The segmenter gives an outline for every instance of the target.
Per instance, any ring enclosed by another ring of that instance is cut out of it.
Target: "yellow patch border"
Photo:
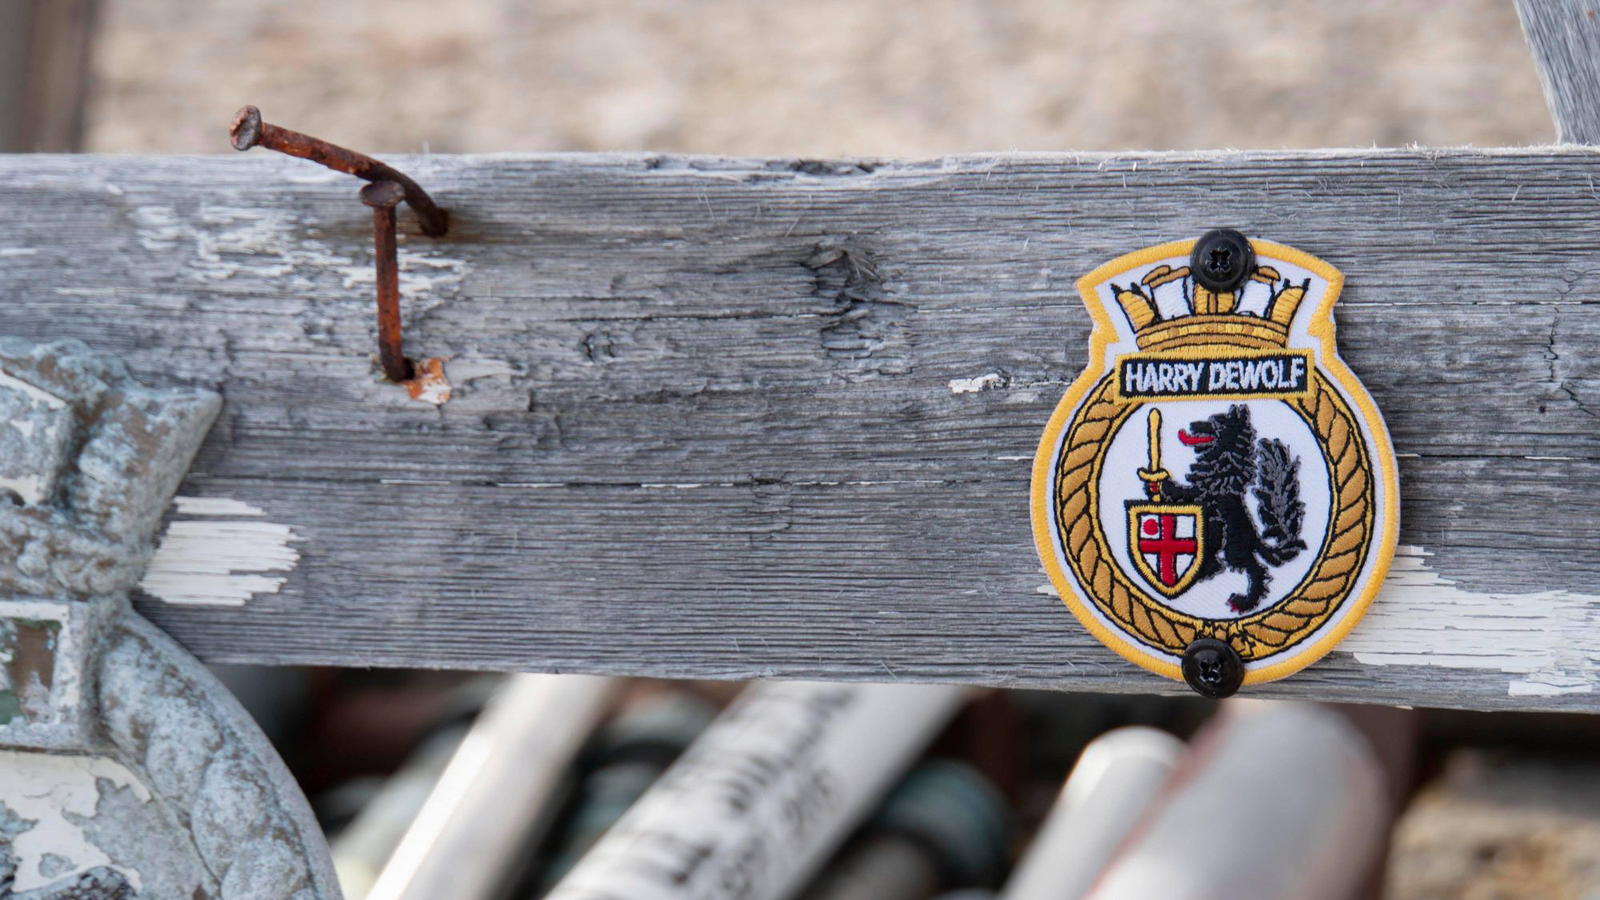
[[[1202,507],[1195,505],[1177,505],[1153,502],[1144,502],[1127,506],[1130,548],[1130,558],[1151,587],[1170,599],[1182,592],[1193,582],[1201,567],[1204,544],[1204,519]],[[1139,515],[1153,512],[1164,514],[1189,514],[1194,516],[1196,549],[1194,561],[1173,587],[1167,588],[1151,570],[1141,551],[1137,547],[1137,520]]]
[[[1174,680],[1182,680],[1180,664],[1151,658],[1132,641],[1099,621],[1086,598],[1079,597],[1059,565],[1050,535],[1050,504],[1051,456],[1070,417],[1106,373],[1105,352],[1117,337],[1113,319],[1095,289],[1112,278],[1163,259],[1190,255],[1196,241],[1191,239],[1152,246],[1117,257],[1079,279],[1076,286],[1092,320],[1088,364],[1064,394],[1046,425],[1034,460],[1031,488],[1031,520],[1036,547],[1050,580],[1067,607],[1089,632],[1123,658],[1147,670]],[[1377,539],[1369,577],[1359,596],[1345,598],[1351,608],[1329,632],[1285,661],[1247,670],[1243,683],[1250,686],[1290,676],[1323,657],[1357,625],[1375,598],[1391,565],[1398,539],[1399,501],[1397,464],[1390,436],[1374,401],[1337,353],[1332,309],[1342,290],[1345,277],[1339,270],[1315,256],[1285,245],[1251,238],[1257,256],[1280,260],[1307,269],[1328,283],[1307,327],[1310,336],[1320,342],[1320,368],[1338,382],[1366,425],[1383,487],[1383,530]]]

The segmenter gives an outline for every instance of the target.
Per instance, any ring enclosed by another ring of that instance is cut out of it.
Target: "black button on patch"
[[[1242,683],[1244,675],[1244,666],[1238,654],[1228,643],[1212,638],[1200,638],[1189,644],[1182,658],[1181,668],[1184,679],[1189,686],[1200,695],[1210,698],[1218,699],[1230,696],[1238,690]]]
[[[1243,234],[1234,229],[1222,228],[1206,232],[1195,244],[1190,263],[1191,273],[1196,283],[1213,292],[1231,292],[1239,288],[1254,270],[1254,256],[1252,247]]]

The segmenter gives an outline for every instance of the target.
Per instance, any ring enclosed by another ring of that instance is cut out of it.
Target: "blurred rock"
[[[1600,766],[1591,759],[1579,762],[1463,750],[1453,754],[1442,775],[1418,793],[1395,827],[1386,895],[1391,900],[1590,900],[1600,896]]]

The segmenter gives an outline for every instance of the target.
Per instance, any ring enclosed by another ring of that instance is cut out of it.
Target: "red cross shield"
[[[1167,598],[1176,597],[1189,587],[1200,570],[1199,564],[1204,543],[1204,525],[1202,508],[1197,505],[1154,503],[1128,503],[1128,539],[1129,553],[1135,567],[1148,585]]]

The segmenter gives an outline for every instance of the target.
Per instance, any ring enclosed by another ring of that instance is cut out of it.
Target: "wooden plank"
[[[1533,54],[1547,101],[1558,128],[1561,143],[1600,144],[1600,21],[1596,17],[1600,14],[1592,0],[1516,0],[1516,6],[1526,39]]]
[[[1072,286],[1079,274],[1126,251],[1228,223],[1324,257],[1348,275],[1338,314],[1344,354],[1385,410],[1401,457],[1403,552],[1395,575],[1365,622],[1332,657],[1260,695],[1472,707],[1600,710],[1600,490],[1600,316],[1599,158],[1585,150],[967,156],[913,163],[606,156],[422,157],[398,160],[453,211],[448,239],[402,238],[408,352],[448,358],[455,397],[437,408],[379,381],[373,367],[369,217],[350,180],[267,154],[220,158],[0,158],[0,203],[14,222],[0,238],[0,292],[6,331],[37,339],[74,336],[124,356],[142,380],[197,383],[223,391],[227,406],[194,468],[141,609],[207,661],[441,666],[726,678],[905,679],[1114,691],[1175,690],[1096,645],[1049,592],[1031,543],[1027,512],[1029,462],[1050,409],[1084,363],[1088,321]]]

